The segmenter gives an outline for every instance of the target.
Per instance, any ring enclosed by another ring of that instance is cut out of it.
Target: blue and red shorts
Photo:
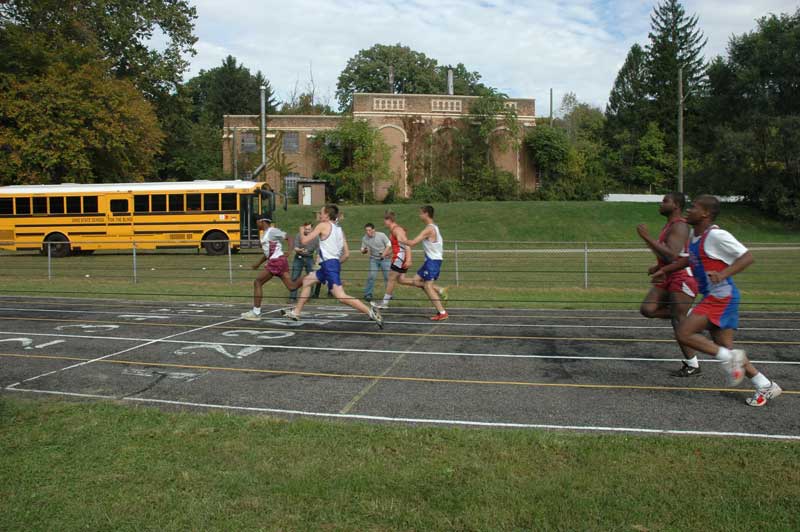
[[[690,315],[701,315],[706,317],[714,325],[722,329],[738,329],[738,313],[739,299],[738,294],[722,298],[718,298],[711,295],[706,296],[694,307],[689,312]]]

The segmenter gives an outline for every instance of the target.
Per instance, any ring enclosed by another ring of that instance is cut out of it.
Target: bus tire
[[[227,253],[229,243],[227,235],[221,231],[213,230],[207,234],[203,240],[203,245],[208,255],[222,255]]]
[[[68,257],[71,253],[71,248],[68,237],[60,233],[52,233],[45,238],[43,248],[44,255],[48,256],[48,245],[50,249],[50,256],[57,258]]]

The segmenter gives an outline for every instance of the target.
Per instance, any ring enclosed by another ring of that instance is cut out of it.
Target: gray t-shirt
[[[370,237],[365,234],[363,238],[361,247],[362,249],[366,248],[368,251],[371,258],[381,258],[383,252],[390,243],[389,239],[385,234],[376,231],[373,237]]]
[[[304,245],[301,244],[302,233],[297,233],[296,237],[295,235],[294,246],[305,251],[300,255],[309,256],[313,257],[314,253],[318,251],[319,245],[319,239],[315,238],[311,243]]]

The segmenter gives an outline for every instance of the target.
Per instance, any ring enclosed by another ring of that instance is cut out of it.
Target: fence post
[[[460,285],[459,267],[458,260],[458,242],[456,241],[454,242],[455,262],[455,272],[456,286]]]
[[[49,242],[45,242],[46,247],[47,245],[48,267],[48,281],[52,280],[52,266],[51,247],[51,243]]]
[[[585,241],[584,246],[584,288],[587,289],[589,288],[589,277],[588,256],[589,256],[588,249],[588,241]]]
[[[138,281],[137,276],[137,263],[136,244],[134,241],[133,244],[132,248],[133,254],[133,281],[136,285]]]
[[[231,249],[232,245],[230,240],[228,240],[227,252],[228,256],[229,279],[229,283],[233,285],[232,264],[232,253]]]

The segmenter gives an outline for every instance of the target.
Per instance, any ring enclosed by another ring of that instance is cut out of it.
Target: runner
[[[309,297],[312,286],[318,283],[326,283],[334,296],[341,302],[369,316],[379,327],[383,329],[383,322],[379,311],[348,295],[344,291],[340,277],[341,264],[349,258],[349,250],[344,233],[341,228],[336,222],[339,210],[337,206],[332,204],[322,207],[319,213],[319,222],[309,234],[302,237],[300,244],[305,245],[319,237],[320,269],[302,278],[302,288],[300,296],[294,309],[284,309],[281,314],[296,321],[300,319],[302,309]]]
[[[659,213],[667,218],[667,223],[662,229],[657,241],[651,238],[645,224],[637,225],[637,232],[656,256],[658,262],[648,270],[648,276],[682,256],[686,256],[690,229],[682,215],[685,204],[685,196],[679,192],[671,192],[664,196],[659,208]],[[697,293],[697,284],[689,267],[677,271],[666,277],[664,281],[652,286],[641,305],[640,312],[647,318],[671,319],[673,330],[677,331],[679,323],[685,319]],[[672,373],[676,377],[700,376],[701,372],[698,359],[692,350],[679,344],[685,360],[680,369]]]
[[[448,319],[448,314],[442,304],[442,300],[447,298],[447,289],[433,284],[439,278],[443,257],[443,240],[439,228],[434,222],[434,208],[430,205],[426,205],[420,208],[419,218],[427,225],[415,239],[407,242],[402,241],[399,243],[407,245],[409,249],[422,241],[426,259],[412,280],[402,277],[398,279],[401,284],[415,286],[424,290],[431,302],[437,310],[437,314],[430,318],[433,321],[442,321]]]
[[[293,281],[290,276],[288,262],[283,252],[281,241],[286,239],[287,234],[272,225],[272,220],[266,216],[260,214],[256,220],[258,228],[261,233],[260,240],[263,249],[263,253],[258,262],[253,265],[252,269],[257,270],[266,260],[266,265],[253,282],[253,309],[242,314],[241,319],[256,321],[260,319],[263,287],[272,277],[276,276],[280,278],[288,290],[296,289],[302,281],[300,279]]]
[[[407,234],[405,229],[396,222],[396,214],[391,211],[387,211],[384,216],[384,224],[390,232],[390,241],[391,249],[384,252],[386,255],[391,254],[390,269],[389,275],[385,290],[384,298],[380,304],[371,303],[373,307],[379,309],[387,309],[393,297],[393,292],[397,284],[406,284],[405,274],[411,264],[411,249],[399,242],[407,240]]]
[[[683,257],[655,272],[654,280],[690,265],[703,298],[678,327],[677,338],[681,344],[714,357],[722,363],[729,375],[730,385],[738,385],[746,374],[755,387],[755,394],[746,400],[747,404],[754,407],[761,407],[780,395],[782,390],[776,382],[771,381],[752,365],[743,350],[733,349],[734,332],[738,327],[738,308],[740,296],[732,277],[754,263],[752,253],[728,232],[713,224],[720,210],[719,200],[713,196],[701,195],[695,199],[687,214],[687,221],[693,228],[689,249],[689,257]],[[709,329],[712,341],[701,333]]]

